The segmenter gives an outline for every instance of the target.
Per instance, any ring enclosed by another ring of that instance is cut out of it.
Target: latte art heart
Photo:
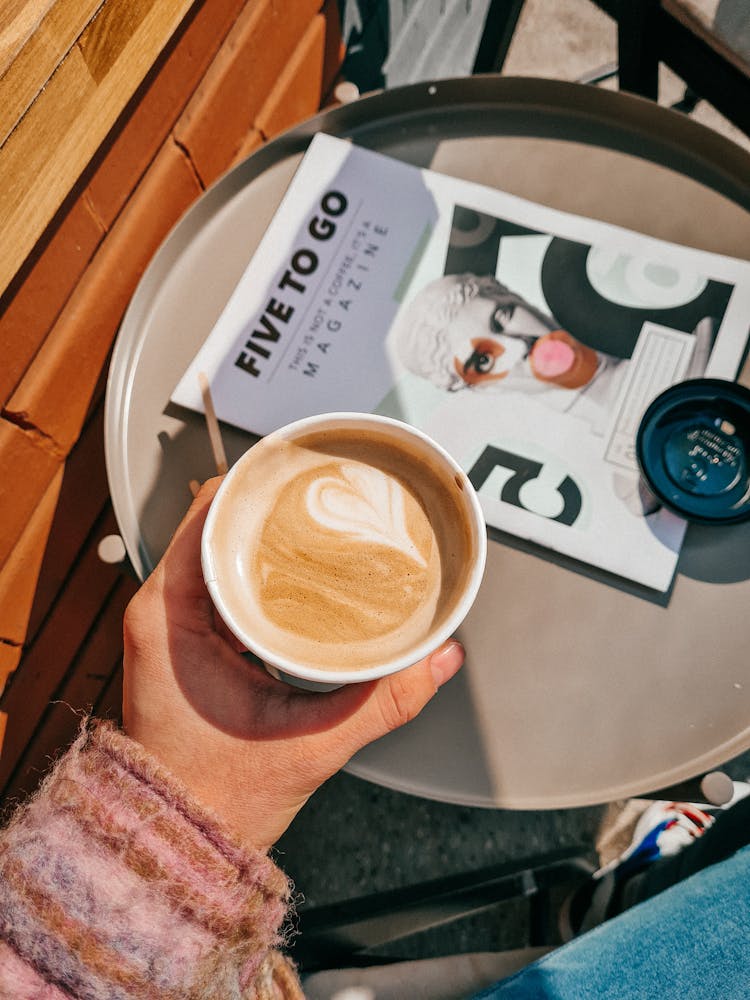
[[[375,468],[346,463],[340,466],[341,477],[329,476],[317,478],[309,485],[306,495],[306,505],[309,516],[323,527],[357,541],[384,545],[398,550],[421,566],[426,567],[427,563],[410,536],[407,527],[403,488],[396,480]]]
[[[354,645],[403,640],[406,629],[428,628],[434,616],[442,581],[442,564],[438,541],[420,495],[404,482],[395,469],[295,448],[288,455],[299,463],[295,474],[289,475],[291,462],[285,465],[287,477],[268,511],[254,556],[252,573],[264,619],[285,632],[285,643],[302,637],[318,645],[338,644],[351,657]]]
[[[248,451],[241,475],[229,473],[228,513],[215,529],[216,579],[222,579],[224,600],[235,622],[273,657],[328,671],[373,667],[415,649],[444,622],[462,593],[472,553],[464,510],[462,486],[450,471],[408,440],[357,427],[335,428],[289,440],[266,437]]]

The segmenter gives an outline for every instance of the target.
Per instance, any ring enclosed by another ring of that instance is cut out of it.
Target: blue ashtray
[[[673,385],[653,400],[641,420],[636,440],[636,455],[644,479],[651,491],[668,509],[690,521],[714,524],[731,524],[750,518],[750,390],[730,380],[705,378],[691,380]]]

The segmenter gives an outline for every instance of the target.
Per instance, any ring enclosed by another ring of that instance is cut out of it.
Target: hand
[[[243,648],[218,618],[204,582],[200,562],[200,542],[204,520],[221,480],[215,478],[204,485],[178,529],[164,557],[130,603],[124,622],[124,724],[126,732],[159,758],[203,804],[209,806],[246,844],[266,850],[278,839],[313,792],[344,765],[357,750],[414,718],[444,682],[454,675],[463,663],[464,649],[452,640],[412,667],[376,681],[346,685],[328,694],[306,692],[272,678],[263,667],[242,656]]]

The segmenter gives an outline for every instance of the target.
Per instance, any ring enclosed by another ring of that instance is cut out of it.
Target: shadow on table
[[[407,726],[370,745],[354,757],[347,767],[348,772],[395,790],[454,804],[483,805],[498,799],[498,790],[492,776],[483,741],[482,729],[475,710],[467,667],[442,688],[416,719]]]
[[[723,526],[713,526],[693,524],[689,526],[677,568],[677,573],[690,578],[710,583],[721,584],[736,583],[750,578],[750,521],[742,524]]]

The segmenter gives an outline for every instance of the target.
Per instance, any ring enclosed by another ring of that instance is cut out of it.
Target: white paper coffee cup
[[[486,524],[476,492],[462,469],[442,447],[421,431],[400,421],[378,415],[358,413],[330,413],[305,418],[285,426],[269,435],[243,455],[230,470],[212,502],[202,535],[202,562],[204,578],[217,611],[232,633],[275,674],[323,685],[338,685],[372,680],[410,666],[437,648],[456,631],[468,613],[478,593],[485,567],[487,544]],[[254,585],[240,568],[238,554],[256,543],[257,527],[250,527],[255,499],[261,505],[261,487],[253,473],[258,447],[336,431],[354,432],[366,436],[368,432],[394,445],[405,462],[403,481],[408,483],[408,460],[403,449],[438,471],[440,480],[451,493],[451,501],[462,518],[467,541],[459,586],[437,621],[397,654],[374,659],[371,663],[348,669],[342,661],[332,669],[323,664],[311,664],[299,656],[291,655],[277,642],[271,645],[261,637],[249,609],[254,600],[248,592]],[[243,587],[247,597],[247,608],[237,602]]]

